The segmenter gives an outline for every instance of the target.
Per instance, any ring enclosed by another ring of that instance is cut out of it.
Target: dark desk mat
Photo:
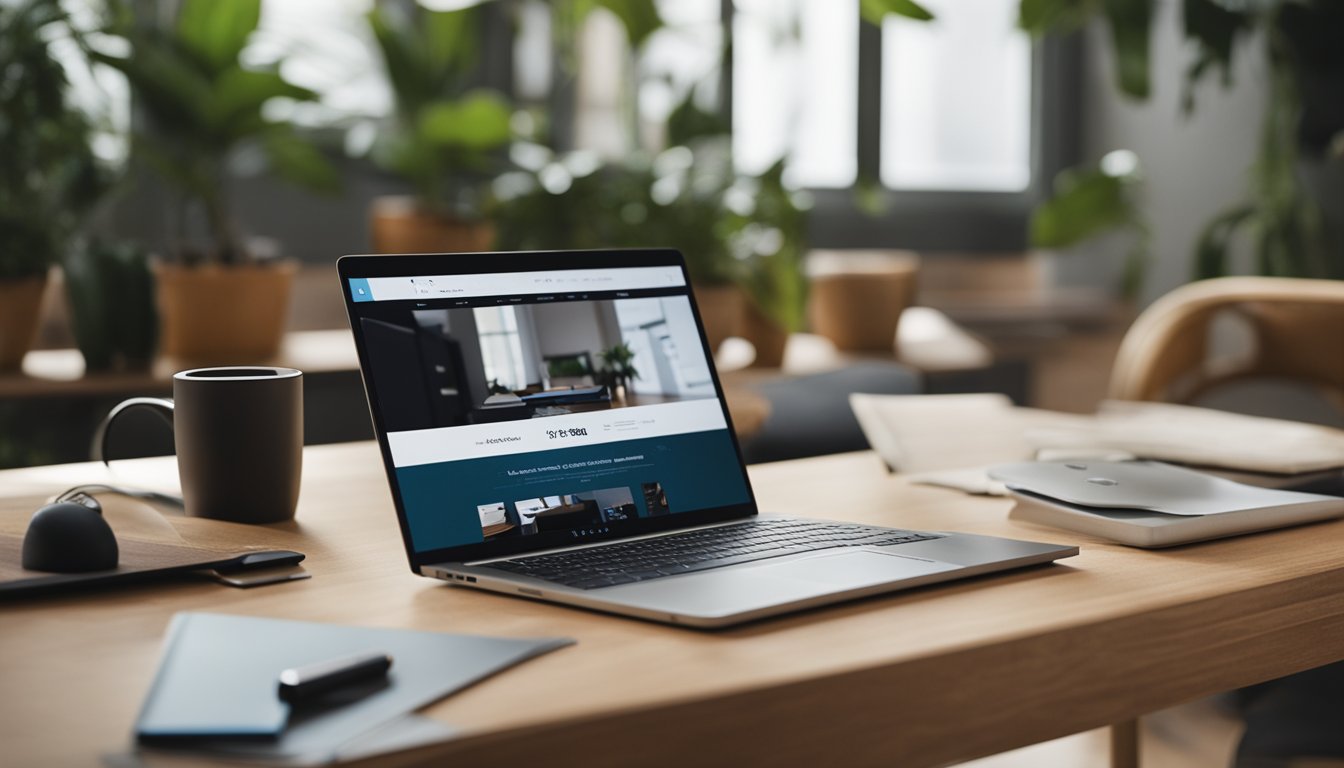
[[[119,540],[119,565],[115,569],[72,574],[60,574],[29,570],[22,567],[22,536],[0,534],[0,597],[60,589],[68,587],[89,586],[147,578],[173,572],[208,568],[231,560],[238,554],[189,546],[184,544],[126,539]]]

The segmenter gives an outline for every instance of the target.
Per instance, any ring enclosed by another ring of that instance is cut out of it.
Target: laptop
[[[681,254],[672,249],[346,256],[337,265],[367,394],[412,571],[463,586],[681,625],[719,627],[850,599],[1054,561],[1077,554],[1078,548],[950,532],[916,531],[759,514]]]

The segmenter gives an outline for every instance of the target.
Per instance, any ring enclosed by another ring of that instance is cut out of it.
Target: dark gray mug
[[[303,436],[302,373],[296,369],[250,366],[193,369],[174,374],[172,398],[133,398],[116,405],[100,425],[94,443],[95,460],[103,459],[107,434],[113,422],[128,409],[146,407],[165,417],[173,427],[179,475],[186,512],[194,516],[247,523],[272,523],[293,519],[300,488]]]

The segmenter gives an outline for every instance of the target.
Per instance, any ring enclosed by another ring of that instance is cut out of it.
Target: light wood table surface
[[[383,762],[451,766],[692,764],[931,766],[980,756],[1136,717],[1142,713],[1344,658],[1344,521],[1154,553],[1006,520],[1009,501],[909,485],[866,452],[752,467],[753,482],[764,510],[917,528],[994,534],[1082,544],[1082,554],[1060,564],[876,598],[713,633],[658,625],[452,587],[414,576],[407,569],[378,453],[370,442],[307,449],[298,522],[260,529],[179,518],[173,522],[189,541],[219,545],[263,544],[305,551],[312,580],[246,590],[189,582],[0,604],[0,763],[7,765],[88,765],[128,744],[132,723],[156,666],[162,634],[175,611],[196,610],[326,622],[516,636],[569,635],[579,643],[482,683],[427,710],[461,729],[460,739]],[[70,484],[106,478],[94,464],[0,472],[0,512],[21,513]],[[171,486],[176,472],[168,459],[123,462],[123,480]]]
[[[171,390],[173,373],[186,369],[204,366],[200,362],[179,361],[159,356],[149,371],[128,373],[104,373],[86,374],[83,356],[75,349],[32,350],[24,357],[22,372],[0,375],[0,398],[143,394]],[[352,336],[348,329],[292,332],[285,336],[279,354],[273,359],[254,363],[296,368],[307,374],[358,371],[358,360]]]

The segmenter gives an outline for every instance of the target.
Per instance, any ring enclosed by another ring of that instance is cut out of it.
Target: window
[[[954,0],[933,0],[926,3],[937,17],[927,24],[891,16],[883,22],[882,34],[880,180],[892,189],[938,189],[1019,192],[1028,188],[1031,176],[1030,159],[1031,51],[1027,34],[1014,29],[1019,0],[979,0],[973,3]]]
[[[859,18],[857,2],[829,0],[739,0],[733,22],[734,47],[733,76],[733,151],[740,170],[760,174],[787,152],[790,156],[789,173],[797,185],[813,188],[848,188],[857,181],[858,59]]]
[[[473,315],[477,326],[486,378],[492,387],[497,384],[511,390],[520,390],[527,386],[528,380],[515,307],[485,307],[473,309]]]
[[[622,339],[634,353],[633,365],[640,375],[629,384],[635,393],[661,395],[708,395],[713,393],[713,383],[703,351],[698,344],[691,349],[679,349],[674,339],[699,339],[699,333],[688,301],[681,297],[631,299],[614,302]]]
[[[652,124],[662,120],[689,89],[702,109],[724,108],[732,120],[734,161],[743,172],[760,173],[787,153],[790,182],[813,191],[812,242],[823,247],[902,247],[957,250],[1014,249],[1025,246],[1027,215],[1056,172],[1073,160],[1076,130],[1061,108],[1075,87],[1077,42],[1052,40],[1036,45],[1015,24],[1019,0],[924,0],[936,18],[926,23],[888,16],[880,28],[861,22],[858,0],[665,0],[658,5],[667,25],[650,39],[639,58],[638,113]],[[606,32],[587,36],[582,45],[604,49],[590,72],[581,67],[575,105],[576,145],[614,158],[629,150],[620,127],[622,98],[610,49],[622,40],[611,19],[603,19]],[[726,19],[730,19],[732,61],[717,82]]]

